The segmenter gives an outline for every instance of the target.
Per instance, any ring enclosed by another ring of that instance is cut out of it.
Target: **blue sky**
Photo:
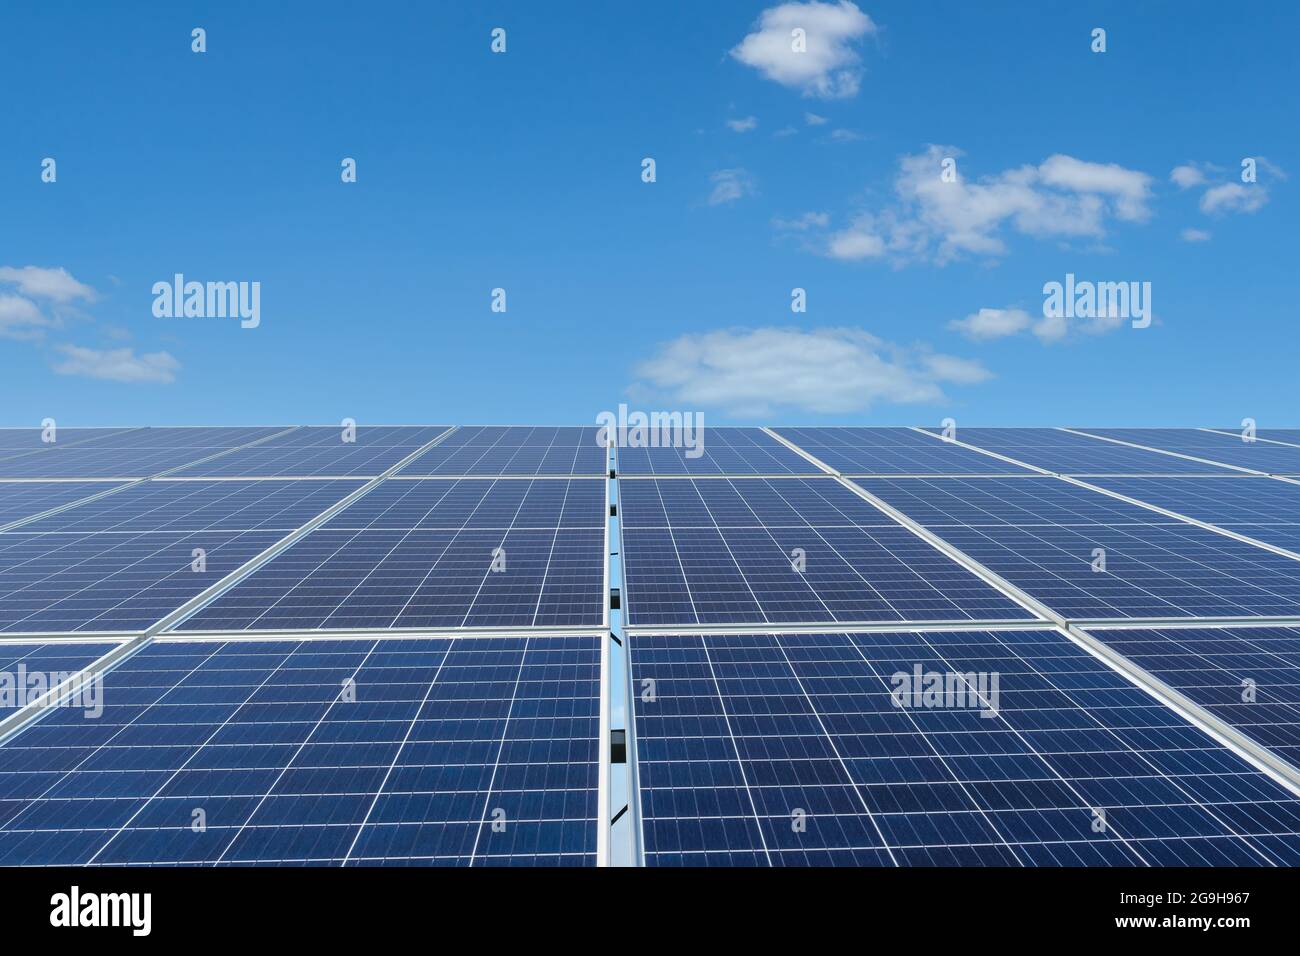
[[[1255,4],[1245,16],[1211,4],[897,2],[810,6],[718,1],[709,3],[82,4],[15,2],[0,15],[0,80],[9,93],[0,163],[0,424],[236,424],[318,422],[587,423],[622,401],[636,408],[703,411],[709,423],[1028,424],[1296,424],[1295,345],[1298,98],[1292,45],[1300,17],[1293,4]],[[1079,280],[1151,282],[1154,321],[1041,326],[1044,282]],[[261,282],[261,325],[247,330],[230,318],[155,318],[151,286],[180,272],[189,280]],[[804,60],[783,47],[790,23],[807,23]],[[955,157],[959,181],[940,185],[938,162]],[[1240,184],[1241,158],[1257,158],[1258,182]],[[357,159],[358,182],[340,183],[342,158]],[[207,53],[191,52],[192,28],[207,29]],[[506,29],[506,53],[489,51],[493,27]],[[794,287],[807,289],[807,313],[790,311]],[[655,158],[657,182],[641,182],[642,158]],[[41,182],[43,158],[57,160],[57,182]],[[1106,29],[1106,52],[1091,52],[1093,27]],[[506,314],[489,309],[496,287],[507,292]]]

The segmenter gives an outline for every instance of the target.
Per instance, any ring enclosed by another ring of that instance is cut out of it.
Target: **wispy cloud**
[[[719,170],[710,175],[710,180],[714,185],[708,200],[708,205],[720,205],[734,202],[754,193],[755,186],[753,178],[743,167]]]
[[[996,309],[983,308],[963,318],[950,321],[948,327],[960,332],[967,337],[976,341],[986,341],[1011,336],[1030,328],[1034,323],[1034,319],[1022,309]]]
[[[982,308],[963,318],[950,321],[946,327],[959,332],[972,341],[985,342],[1015,336],[1027,332],[1032,333],[1042,344],[1052,344],[1067,339],[1105,334],[1123,327],[1124,320],[1117,316],[1105,316],[1068,319],[1063,315],[1033,315],[1020,308],[1008,307],[999,309]]]
[[[781,4],[762,11],[753,30],[729,54],[738,61],[756,69],[766,77],[785,86],[800,90],[804,95],[831,98],[852,97],[858,92],[862,76],[861,59],[855,47],[862,38],[877,33],[877,25],[853,3],[843,0],[838,4],[819,2]],[[803,31],[805,47],[797,49],[796,31]]]
[[[1204,242],[1208,241],[1212,238],[1212,234],[1208,231],[1195,228],[1185,228],[1180,233],[1180,239],[1186,242]]]
[[[96,298],[95,291],[89,286],[76,280],[64,268],[44,268],[33,266],[17,267],[5,266],[0,268],[0,283],[16,285],[21,294],[31,297],[47,299],[55,303],[62,304],[78,300],[90,302]]]
[[[0,337],[17,340],[36,341],[44,337],[45,330],[55,325],[54,321],[45,316],[33,301],[18,295],[0,293]]]
[[[53,366],[57,373],[128,383],[169,383],[175,380],[175,374],[180,368],[180,362],[166,351],[138,354],[131,348],[99,350],[72,345],[61,345],[56,349],[65,357]]]
[[[971,182],[960,175],[948,182],[942,175],[944,159],[963,155],[956,147],[930,146],[924,152],[901,158],[894,184],[896,203],[878,211],[863,211],[851,217],[847,226],[826,236],[821,251],[832,259],[855,260],[888,257],[898,264],[929,259],[941,265],[965,255],[996,257],[1008,252],[1001,232],[1005,228],[1035,238],[1104,238],[1110,221],[1139,222],[1148,220],[1151,176],[1118,165],[1090,162],[1057,153],[1039,164],[1016,167]]]
[[[810,126],[818,126],[823,125],[829,122],[828,118],[819,115],[811,112],[805,112],[804,117],[806,124]]]
[[[1266,189],[1257,183],[1247,184],[1230,182],[1211,187],[1202,195],[1199,205],[1202,212],[1208,215],[1221,215],[1229,213],[1255,213],[1268,202],[1269,197]]]
[[[758,121],[756,117],[752,116],[748,116],[743,118],[734,118],[726,120],[726,124],[733,132],[742,133],[750,131],[758,127]]]
[[[636,367],[641,381],[632,391],[660,393],[681,407],[721,408],[734,415],[759,416],[783,409],[829,414],[864,411],[879,403],[941,402],[944,398],[943,385],[972,385],[993,377],[980,362],[932,351],[924,346],[903,347],[885,341],[859,328],[729,328],[702,334],[688,334],[661,345],[655,356]]]
[[[1181,189],[1185,190],[1205,183],[1207,179],[1205,172],[1200,164],[1189,163],[1177,166],[1170,172],[1170,180]]]

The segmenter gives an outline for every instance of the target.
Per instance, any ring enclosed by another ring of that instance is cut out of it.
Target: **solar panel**
[[[780,435],[842,474],[907,474],[930,475],[1027,473],[1025,469],[952,443],[941,442],[909,428],[871,427],[818,427],[773,429]]]
[[[152,476],[274,434],[283,429],[254,427],[246,428],[149,428],[126,430],[88,441],[67,442],[67,432],[60,430],[60,441],[43,451],[12,457],[0,457],[0,478],[138,478]]]
[[[1293,865],[1300,861],[1300,800],[1055,632],[953,633],[629,637],[645,859],[648,865]],[[928,708],[904,693],[899,707],[891,694],[919,667],[926,674],[1000,675],[998,696]]]
[[[1059,474],[1082,475],[1113,474],[1228,474],[1227,469],[1174,456],[1098,440],[1052,428],[979,428],[961,427],[956,434],[957,440]],[[939,429],[926,429],[938,434]]]
[[[1096,478],[1092,483],[1127,496],[1284,548],[1300,553],[1300,485],[1260,476],[1241,475],[1227,478],[1189,477]]]
[[[202,464],[197,464],[179,471],[177,475],[213,477],[292,477],[336,476],[371,477],[378,476],[445,432],[449,426],[362,426],[355,429],[354,441],[345,441],[345,431],[337,427],[302,427],[279,437]]]
[[[625,620],[633,626],[794,622],[976,620],[1025,618],[1027,612],[831,478],[817,479],[641,479],[620,481],[623,570],[627,596]]]
[[[600,430],[594,427],[552,427],[473,426],[460,428],[401,471],[404,476],[439,476],[570,475],[602,476],[607,473],[608,449],[600,440]]]
[[[601,637],[569,637],[373,639],[260,642],[155,642],[105,675],[104,715],[87,721],[78,710],[57,709],[0,748],[0,865],[260,863],[325,864],[594,865],[596,855]]]
[[[859,484],[1066,618],[1077,620],[1134,617],[1247,617],[1300,614],[1300,563],[1263,549],[1055,479],[986,479],[858,479]]]
[[[1295,765],[1300,767],[1300,629],[1276,627],[1233,628],[1183,628],[1175,629],[1091,630],[1090,634],[1224,721]]]
[[[57,686],[111,650],[116,645],[102,642],[87,643],[54,642],[40,643],[0,641],[0,718],[8,717],[20,708],[39,699],[47,691]],[[93,709],[95,703],[94,694],[89,694],[80,699],[83,710]]]
[[[1261,438],[1293,445],[1300,446],[1300,429],[1258,429],[1257,436]],[[1234,435],[1239,434],[1234,431]]]
[[[161,531],[266,530],[293,531],[365,484],[358,480],[294,480],[217,481],[160,479],[140,483],[113,494],[22,526],[23,532],[109,532],[128,533]]]
[[[1215,432],[1188,428],[1134,428],[1100,429],[1079,429],[1089,434],[1107,437],[1181,454],[1194,456],[1225,464],[1248,468],[1271,474],[1300,475],[1300,449],[1269,442],[1246,442],[1239,436],[1234,437]]]
[[[53,434],[55,441],[51,443],[45,440],[50,434],[43,428],[0,428],[0,458],[9,458],[24,454],[41,451],[47,451],[54,447],[65,447],[123,432],[129,430],[120,428],[57,428]]]
[[[142,630],[154,624],[283,537],[282,531],[125,532],[101,533],[31,533],[23,530],[0,534],[0,632],[35,633]]]
[[[702,475],[821,474],[822,470],[775,439],[759,428],[727,427],[707,427],[698,432],[698,455],[695,448],[675,447],[634,447],[624,444],[617,449],[618,471],[619,475]]]
[[[51,509],[66,505],[120,486],[119,482],[0,482],[0,526],[31,517]]]
[[[601,626],[605,612],[606,493],[604,480],[513,479],[453,481],[434,479],[407,481],[390,479],[311,533],[184,623],[185,630],[224,630],[559,626]]]

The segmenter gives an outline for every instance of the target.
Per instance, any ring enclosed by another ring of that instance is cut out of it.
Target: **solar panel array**
[[[767,433],[825,467],[819,477],[754,477],[751,468],[685,480],[645,467],[639,452],[634,475],[620,467],[619,492],[641,855],[647,865],[1291,865],[1300,864],[1300,628],[1300,559],[1254,543],[1292,544],[1300,487],[1283,479],[1250,475],[1236,452],[1185,454],[1186,441],[1117,442],[1061,429],[919,429],[773,428]],[[1208,721],[1245,737],[1212,737],[1200,728]]]
[[[38,445],[40,433],[0,435],[0,709],[0,865],[69,864],[593,865],[604,860],[608,756],[601,746],[608,696],[607,451],[591,429],[400,427],[62,430],[54,446]],[[70,679],[58,707],[39,707],[40,695]],[[421,470],[415,463],[457,434],[461,438]]]
[[[668,431],[522,426],[59,429],[0,429],[0,864],[587,865],[609,862],[610,582],[618,583],[627,662],[633,861],[654,865],[1296,865],[1300,860],[1300,498],[1291,431],[1262,429],[1252,444],[1230,430],[794,428],[710,428],[679,441]],[[72,676],[56,708],[34,703]]]

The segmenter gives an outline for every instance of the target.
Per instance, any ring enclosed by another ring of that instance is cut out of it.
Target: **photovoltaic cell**
[[[54,433],[55,443],[44,441],[49,433],[43,428],[0,428],[0,458],[9,458],[24,454],[41,451],[49,451],[53,445],[64,447],[96,439],[130,430],[121,428],[57,428]]]
[[[1300,446],[1300,429],[1258,429],[1257,436],[1264,439]],[[1239,433],[1234,432],[1234,435]]]
[[[111,482],[0,482],[0,526],[31,517],[49,510],[119,487],[121,483]]]
[[[362,486],[361,480],[313,480],[213,481],[160,479],[137,484],[130,488],[22,526],[24,532],[108,532],[127,533],[165,531],[253,530],[278,530],[284,533],[294,530]]]
[[[110,643],[36,643],[0,641],[0,718],[7,717],[21,707],[38,699],[47,691],[109,652],[117,645]],[[93,706],[94,699],[87,699],[82,702]]]
[[[855,621],[922,621],[1026,618],[1027,612],[831,478],[817,479],[642,479],[620,482],[623,568],[626,592],[626,621],[631,625]]]
[[[1111,429],[1089,428],[1080,431],[1177,453],[1208,459],[1216,462],[1248,468],[1269,474],[1300,475],[1300,449],[1269,442],[1246,442],[1241,437],[1189,428],[1121,428]]]
[[[634,699],[637,760],[646,862],[651,865],[1294,865],[1300,861],[1300,800],[1056,632],[629,637],[633,684],[654,688]],[[998,695],[972,698],[955,693],[928,706],[911,696],[892,696],[918,668],[925,675],[998,675]]]
[[[87,721],[79,711],[57,709],[0,747],[0,865],[76,864],[286,864],[594,865],[596,848],[601,636],[279,642],[156,642],[105,675],[104,715]],[[205,827],[193,827],[195,808],[203,810]]]
[[[693,449],[681,447],[632,447],[620,436],[617,452],[619,475],[697,475],[822,474],[821,469],[776,440],[759,428],[731,427],[705,427],[698,432],[699,454],[691,458]]]
[[[20,530],[0,535],[0,631],[14,633],[32,632],[137,631],[151,626],[283,537],[281,531],[234,531],[111,533],[30,533]],[[202,551],[201,564],[195,551]]]
[[[182,630],[226,630],[548,626],[601,625],[604,620],[606,481],[589,479],[415,480],[392,480],[380,485],[185,622]]]
[[[1260,548],[1052,478],[1024,479],[859,479],[857,483],[1064,617],[1077,620],[1134,617],[1238,617],[1285,616],[1300,613],[1300,563]]]
[[[0,478],[138,478],[152,476],[274,434],[283,429],[254,427],[246,428],[148,428],[125,430],[88,441],[68,442],[66,432],[60,429],[58,442],[45,450],[14,457],[0,457]]]
[[[437,476],[569,475],[604,476],[607,472],[608,449],[598,441],[599,429],[592,427],[469,426],[460,428],[403,469],[401,474],[408,476]]]
[[[942,442],[909,428],[875,427],[817,427],[795,428],[784,427],[773,429],[780,435],[842,474],[907,474],[930,475],[1027,473],[1025,469],[952,443]]]
[[[1229,470],[1213,465],[1094,439],[1053,428],[963,428],[957,430],[957,440],[1055,473],[1075,475],[1120,474],[1156,475],[1165,474],[1227,474]],[[926,429],[938,434],[940,429]]]
[[[1090,634],[1276,754],[1300,768],[1300,629],[1278,627],[1091,630]]]
[[[300,477],[331,476],[373,477],[381,474],[445,432],[449,426],[362,426],[355,429],[355,441],[344,441],[345,431],[337,427],[302,427],[280,437],[180,471],[177,475],[213,477]]]
[[[1091,483],[1133,498],[1284,548],[1300,553],[1300,485],[1261,476],[1243,475],[1225,478],[1199,477],[1090,478]]]

